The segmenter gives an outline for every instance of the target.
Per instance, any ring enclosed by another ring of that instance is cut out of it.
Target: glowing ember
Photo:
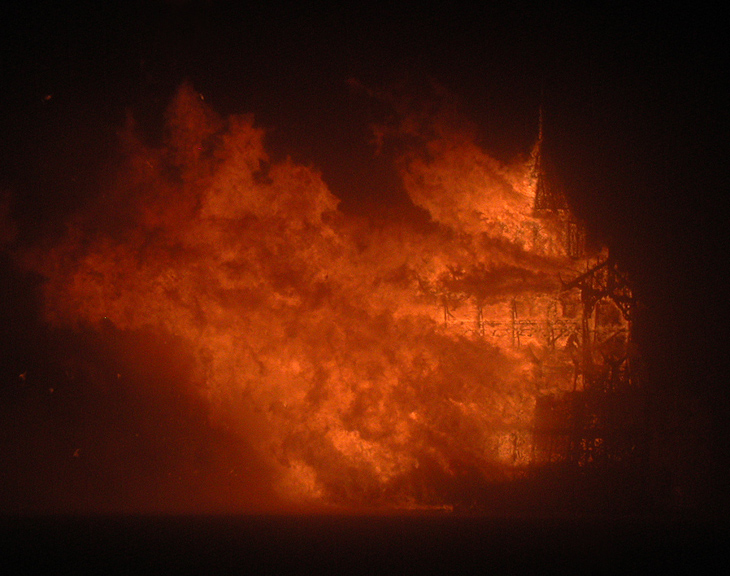
[[[533,442],[532,429],[538,399],[576,387],[576,352],[581,336],[579,295],[561,292],[559,276],[575,276],[580,264],[570,257],[568,216],[564,212],[542,217],[534,211],[536,183],[533,158],[515,166],[503,166],[480,149],[468,135],[436,121],[422,148],[405,150],[400,160],[404,185],[414,204],[427,210],[436,225],[427,231],[404,225],[373,228],[345,217],[317,170],[288,161],[271,163],[263,146],[264,134],[249,117],[218,118],[190,87],[183,87],[169,110],[167,145],[160,149],[146,147],[128,133],[129,160],[118,181],[93,212],[70,225],[66,240],[37,266],[49,280],[46,289],[47,317],[58,324],[113,324],[121,330],[147,329],[181,338],[188,344],[213,420],[232,428],[276,470],[277,490],[288,501],[403,506],[449,504],[448,483],[467,475],[496,480],[543,456]]]

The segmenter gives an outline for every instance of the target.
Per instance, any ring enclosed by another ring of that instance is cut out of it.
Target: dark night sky
[[[348,88],[348,78],[376,87],[435,79],[459,98],[467,116],[475,123],[486,148],[505,161],[528,150],[536,135],[538,107],[544,102],[547,145],[573,203],[597,235],[606,240],[633,275],[649,309],[641,332],[657,382],[677,387],[698,398],[709,414],[711,433],[727,436],[726,328],[722,314],[726,179],[728,106],[720,13],[669,5],[659,13],[641,9],[533,9],[527,1],[459,9],[448,3],[430,9],[262,7],[219,2],[171,2],[77,3],[47,1],[2,8],[0,47],[0,186],[11,195],[11,216],[19,231],[12,248],[37,241],[92,197],[114,150],[116,134],[130,109],[150,138],[158,136],[164,110],[178,85],[188,79],[218,113],[251,112],[269,132],[272,151],[319,167],[345,210],[398,212],[403,202],[392,170],[374,158],[367,127],[372,115],[366,103]],[[6,278],[5,299],[17,305],[13,281]]]

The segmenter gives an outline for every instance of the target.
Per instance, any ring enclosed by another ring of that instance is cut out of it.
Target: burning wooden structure
[[[638,354],[631,337],[637,303],[630,281],[606,248],[593,255],[586,252],[584,227],[571,216],[564,194],[548,180],[541,156],[542,130],[541,126],[535,165],[537,182],[534,211],[546,218],[559,218],[564,226],[565,252],[585,269],[567,281],[561,278],[561,289],[558,298],[561,305],[561,334],[570,333],[563,343],[563,350],[568,352],[572,366],[567,367],[564,353],[561,367],[555,345],[559,338],[550,337],[548,349],[554,352],[550,360],[543,362],[546,369],[541,377],[548,381],[556,379],[561,371],[564,380],[566,370],[570,369],[572,386],[557,393],[540,394],[536,397],[531,462],[536,467],[557,464],[589,468],[603,468],[616,465],[636,464],[644,455],[643,439],[646,431],[644,396],[634,366]]]
[[[565,198],[544,168],[541,132],[533,155],[505,165],[488,155],[454,115],[416,116],[382,132],[406,141],[397,163],[404,190],[429,221],[426,225],[398,221],[379,227],[361,222],[338,208],[338,201],[315,168],[269,159],[261,130],[250,116],[218,117],[190,86],[183,87],[168,111],[167,142],[152,148],[134,134],[127,135],[128,159],[95,210],[74,221],[63,241],[32,264],[45,278],[45,309],[48,320],[62,326],[112,327],[127,334],[146,333],[162,342],[177,340],[190,357],[190,374],[214,424],[231,433],[268,469],[268,488],[284,501],[359,506],[446,506],[466,498],[467,486],[485,486],[514,478],[515,473],[563,464],[582,468],[606,466],[636,458],[641,393],[633,372],[631,329],[635,303],[629,282],[606,252],[588,253],[583,225],[572,216]]]

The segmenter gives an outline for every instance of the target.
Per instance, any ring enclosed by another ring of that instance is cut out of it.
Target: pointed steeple
[[[560,188],[554,180],[550,178],[546,170],[544,155],[543,144],[544,133],[543,130],[543,107],[541,102],[539,114],[539,126],[538,139],[535,146],[533,170],[536,181],[536,187],[534,205],[534,212],[545,211],[555,211],[568,210],[568,205],[565,196]]]
[[[533,176],[536,182],[533,212],[536,217],[556,219],[563,223],[563,240],[565,253],[572,258],[580,258],[585,254],[586,244],[586,233],[584,225],[572,214],[563,190],[546,161],[544,150],[544,133],[543,108],[542,103],[540,107],[538,137],[533,155]]]

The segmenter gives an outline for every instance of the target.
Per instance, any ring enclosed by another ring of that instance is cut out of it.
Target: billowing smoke
[[[362,506],[413,506],[450,504],[460,478],[498,479],[529,459],[529,431],[539,380],[534,374],[559,270],[569,265],[552,225],[533,217],[534,181],[529,160],[506,167],[489,156],[453,116],[436,115],[427,120],[400,111],[393,124],[376,129],[382,140],[399,141],[396,161],[411,202],[429,212],[433,226],[371,225],[338,211],[338,200],[315,167],[270,159],[265,147],[265,134],[251,116],[219,117],[189,85],[184,85],[168,109],[164,146],[145,145],[131,120],[122,137],[126,161],[94,206],[70,221],[65,238],[50,250],[35,251],[26,259],[45,279],[45,317],[56,326],[96,331],[108,326],[122,334],[150,333],[160,341],[177,341],[189,360],[186,371],[212,424],[240,439],[250,457],[264,463],[270,488],[284,501]],[[517,314],[539,318],[530,334],[507,327]]]

